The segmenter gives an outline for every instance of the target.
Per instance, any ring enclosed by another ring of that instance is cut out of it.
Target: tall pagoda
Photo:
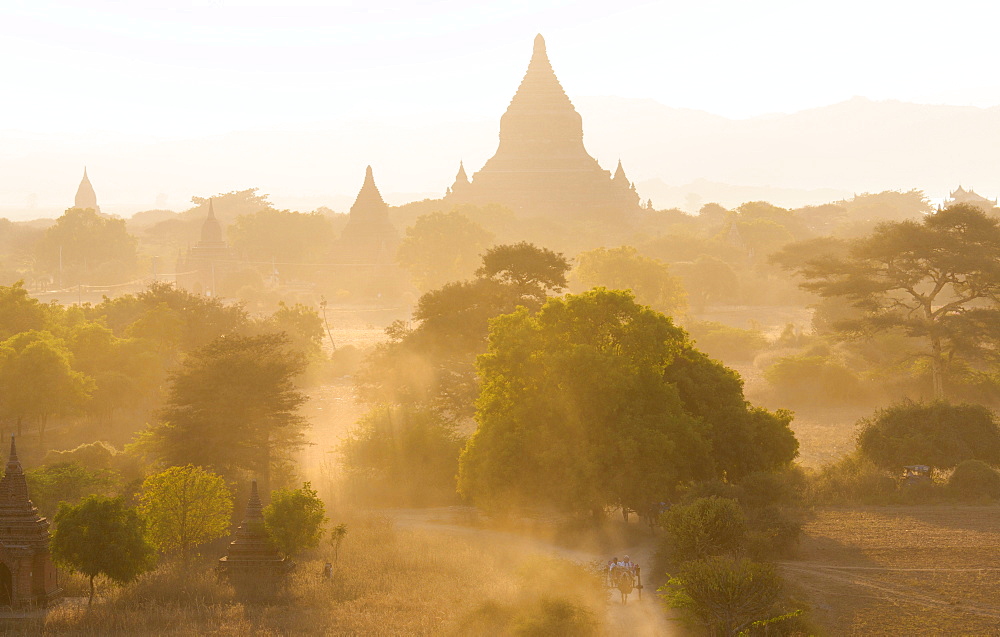
[[[97,202],[96,193],[89,179],[86,168],[84,168],[84,173],[75,197],[74,207],[82,209],[92,209],[100,215],[100,208]]]
[[[371,166],[366,167],[364,182],[350,211],[349,220],[342,232],[336,255],[341,261],[349,263],[385,264],[393,264],[399,239],[397,231],[389,219],[389,207],[384,201],[375,183]]]
[[[259,497],[256,479],[251,484],[251,494],[248,501],[243,521],[237,529],[235,538],[230,544],[226,556],[220,558],[217,567],[219,574],[227,578],[234,587],[237,593],[244,597],[267,597],[276,594],[280,589],[285,577],[294,566],[294,563],[281,556],[268,537],[265,527],[262,502]]]
[[[613,179],[584,148],[582,120],[558,80],[549,61],[543,37],[539,34],[535,37],[533,53],[524,77],[500,122],[499,145],[496,152],[468,182],[463,166],[444,200],[455,203],[501,203],[526,216],[552,216],[569,219],[599,216],[620,218],[640,210],[639,197],[627,179],[620,163]]]
[[[17,455],[14,439],[12,435],[9,458],[4,476],[0,481],[0,606],[18,608],[47,606],[62,596],[62,591],[58,583],[58,575],[49,553],[49,522],[40,516],[30,499],[24,473]]]
[[[232,253],[223,236],[223,229],[214,212],[213,200],[209,199],[208,213],[201,227],[200,239],[194,246],[190,247],[186,255],[178,259],[177,272],[177,285],[194,292],[213,296],[217,295],[217,284],[221,283],[223,276],[233,268]]]

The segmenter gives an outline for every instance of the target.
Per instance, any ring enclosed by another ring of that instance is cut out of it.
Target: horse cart
[[[609,574],[609,579],[610,587],[616,589],[620,592],[622,604],[626,604],[629,596],[634,590],[638,590],[638,594],[640,601],[643,587],[641,579],[641,569],[637,564],[631,567],[621,566],[616,566],[612,568]]]

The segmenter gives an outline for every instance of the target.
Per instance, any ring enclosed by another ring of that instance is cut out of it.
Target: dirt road
[[[611,557],[592,552],[568,549],[539,537],[506,531],[472,526],[468,523],[475,515],[474,510],[466,507],[445,507],[429,509],[392,509],[382,511],[403,527],[419,528],[437,533],[447,533],[461,535],[476,535],[507,544],[516,544],[529,551],[570,560],[585,565],[597,562],[605,563]],[[605,620],[606,635],[617,637],[666,637],[683,634],[677,619],[669,616],[662,606],[652,587],[644,588],[642,599],[638,599],[638,591],[632,593],[626,604],[622,604],[617,590],[609,589]],[[629,555],[632,560],[640,564],[652,564],[652,557],[655,550],[651,542],[621,548],[620,556]]]

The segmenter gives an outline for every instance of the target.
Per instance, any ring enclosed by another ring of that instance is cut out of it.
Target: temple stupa
[[[469,181],[463,165],[445,198],[448,202],[477,204],[498,203],[506,205],[519,214],[569,219],[593,217],[628,216],[640,210],[639,197],[626,177],[620,162],[614,178],[588,154],[583,144],[582,119],[560,84],[549,62],[543,37],[539,34],[535,37],[533,54],[524,77],[500,123],[499,146],[493,157]]]
[[[100,214],[100,208],[97,202],[96,193],[89,179],[86,168],[84,168],[84,173],[74,200],[74,207],[81,209],[91,209]]]

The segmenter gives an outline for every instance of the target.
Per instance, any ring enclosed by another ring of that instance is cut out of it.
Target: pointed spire
[[[623,168],[621,160],[619,158],[616,171],[614,175],[614,178],[616,181],[620,179],[627,179]]]
[[[569,116],[573,121],[569,123],[572,128],[580,127],[580,135],[582,139],[582,125],[579,121],[579,117],[557,78],[548,57],[543,37],[539,34],[535,38],[533,52],[524,77],[508,108],[508,114],[514,109],[533,111],[537,109],[563,111],[562,116]]]
[[[545,44],[545,42],[543,37],[540,33],[535,36],[533,47],[533,59],[536,57],[545,57],[547,61],[547,54]]]
[[[380,219],[388,219],[388,206],[384,201],[375,183],[371,165],[366,168],[364,183],[350,211],[351,218]]]
[[[9,455],[9,459],[7,465],[7,470],[10,471],[12,467],[16,467],[16,471],[21,471],[21,466],[16,452],[15,435],[11,434],[10,450]]]
[[[213,198],[209,198],[209,210],[201,230],[201,238],[200,245],[206,245],[210,244],[219,245],[224,244],[222,227],[215,215],[214,211]]]
[[[79,185],[75,198],[74,207],[82,209],[92,209],[99,213],[100,209],[97,203],[96,194],[88,176],[86,167],[85,166],[83,176]]]
[[[11,439],[10,453],[4,476],[0,481],[0,505],[14,506],[20,508],[31,508],[26,481],[21,464],[17,455],[14,434]]]
[[[248,501],[244,519],[244,523],[251,522],[263,521],[263,514],[262,512],[263,506],[259,496],[256,478],[251,482],[251,494]]]
[[[456,176],[456,183],[468,183],[469,181],[466,172],[464,168],[464,163],[460,160],[460,167],[458,172]]]

